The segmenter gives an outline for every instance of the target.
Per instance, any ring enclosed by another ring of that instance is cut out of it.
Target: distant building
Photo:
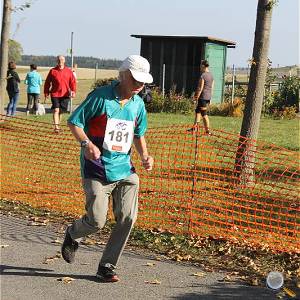
[[[215,103],[222,103],[225,79],[227,48],[235,48],[235,42],[206,36],[171,36],[141,35],[133,34],[132,37],[141,38],[141,45],[140,54],[149,60],[151,66],[151,70],[154,80],[154,84],[162,88],[163,84],[163,72],[165,73],[164,80],[165,91],[167,92],[174,87],[178,93],[185,93],[189,95],[195,90],[200,74],[200,66],[201,60],[206,59],[211,64],[209,68],[213,75],[215,80],[215,85],[212,102]]]

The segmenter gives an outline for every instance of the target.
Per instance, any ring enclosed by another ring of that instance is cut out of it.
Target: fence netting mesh
[[[251,185],[238,184],[236,179],[236,154],[239,143],[239,135],[214,129],[213,135],[209,136],[200,131],[188,133],[185,126],[174,125],[169,127],[149,128],[146,137],[149,151],[155,160],[154,169],[150,172],[144,171],[138,158],[137,153],[133,151],[133,161],[141,180],[139,199],[139,214],[136,226],[148,229],[157,229],[179,234],[220,237],[243,242],[248,242],[280,251],[300,252],[299,213],[300,209],[299,188],[299,153],[270,144],[257,142],[254,152],[255,160]],[[15,117],[9,118],[2,117],[1,128],[1,199],[17,201],[41,208],[76,216],[84,214],[84,196],[81,184],[79,164],[79,154],[80,148],[66,126],[62,126],[63,130],[61,134],[54,134],[50,123]]]

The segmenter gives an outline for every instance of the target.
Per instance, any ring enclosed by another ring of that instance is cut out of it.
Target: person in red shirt
[[[71,98],[75,97],[76,89],[76,81],[74,77],[73,73],[71,69],[65,66],[65,57],[61,55],[57,56],[57,66],[51,69],[49,72],[44,85],[44,95],[46,100],[50,94],[51,98],[52,106],[51,108],[53,112],[54,131],[59,134],[60,128],[61,114],[67,111],[69,103]]]

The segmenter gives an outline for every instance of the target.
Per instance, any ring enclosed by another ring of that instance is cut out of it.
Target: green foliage
[[[22,48],[21,44],[14,40],[10,39],[8,42],[8,57],[9,61],[13,61],[17,63],[18,62],[21,60],[21,56],[23,52],[23,48]]]
[[[265,114],[269,114],[269,108],[273,105],[274,101],[274,93],[271,89],[271,85],[276,81],[277,77],[272,72],[271,65],[272,63],[269,58],[268,61],[268,66],[266,75],[265,90],[263,102],[262,113]]]
[[[268,4],[265,6],[267,10],[271,10],[272,9],[276,6],[278,5],[279,1],[280,0],[270,0]]]
[[[264,101],[264,112],[268,114],[272,115],[276,118],[285,118],[290,119],[296,117],[296,112],[298,111],[299,103],[299,98],[300,80],[297,76],[293,76],[289,77],[285,76],[279,86],[279,90],[275,92],[269,91],[267,92]]]
[[[161,93],[158,88],[155,88],[151,90],[152,99],[151,100],[148,104],[147,102],[146,105],[147,112],[154,113],[159,113],[163,111],[164,107],[164,98],[163,98]]]
[[[245,101],[247,93],[247,86],[245,85],[241,85],[237,84],[235,87],[234,93],[234,97],[240,98],[244,100],[242,101]],[[230,102],[232,97],[232,88],[226,88],[225,90],[224,97],[224,101],[226,102]]]
[[[159,113],[157,112],[175,113],[186,114],[191,113],[194,109],[194,105],[192,99],[188,98],[183,95],[177,94],[176,95],[175,90],[171,90],[169,94],[164,97],[163,96],[161,92],[158,88],[155,88],[151,90],[152,100],[148,103],[146,103],[146,108],[148,112]]]
[[[31,2],[33,1],[29,1],[24,4],[17,6],[16,5],[13,9],[14,12],[20,11],[24,11],[26,9],[31,7]]]
[[[300,78],[296,76],[292,76],[290,77],[285,77],[279,88],[279,92],[275,97],[274,103],[275,107],[279,108],[284,107],[297,106],[299,103],[299,96],[300,82]]]
[[[91,89],[94,89],[98,87],[111,84],[111,82],[117,80],[117,78],[106,78],[104,79],[99,79],[94,82],[91,87]]]

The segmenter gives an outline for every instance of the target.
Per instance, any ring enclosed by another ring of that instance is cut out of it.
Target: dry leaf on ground
[[[29,221],[27,224],[27,226],[46,226],[47,224],[48,223],[40,222]]]
[[[68,284],[75,280],[74,278],[68,277],[61,277],[56,279],[57,281],[61,281],[66,284]]]
[[[162,284],[160,283],[162,282],[156,279],[149,281],[148,280],[144,281],[146,284],[151,284],[158,285]]]
[[[149,266],[150,267],[151,266],[152,267],[156,265],[155,263],[148,262],[143,266]]]
[[[87,238],[88,239],[86,239],[82,241],[81,242],[82,245],[95,245],[97,242],[95,240]]]
[[[43,264],[48,264],[56,260],[57,260],[63,256],[59,253],[58,253],[54,256],[46,257],[43,262]]]
[[[54,239],[56,240],[52,240],[51,243],[56,244],[57,244],[61,245],[62,243],[62,241],[58,239]]]
[[[200,277],[204,277],[205,275],[205,273],[203,272],[195,272],[197,273],[193,273],[192,276]]]

